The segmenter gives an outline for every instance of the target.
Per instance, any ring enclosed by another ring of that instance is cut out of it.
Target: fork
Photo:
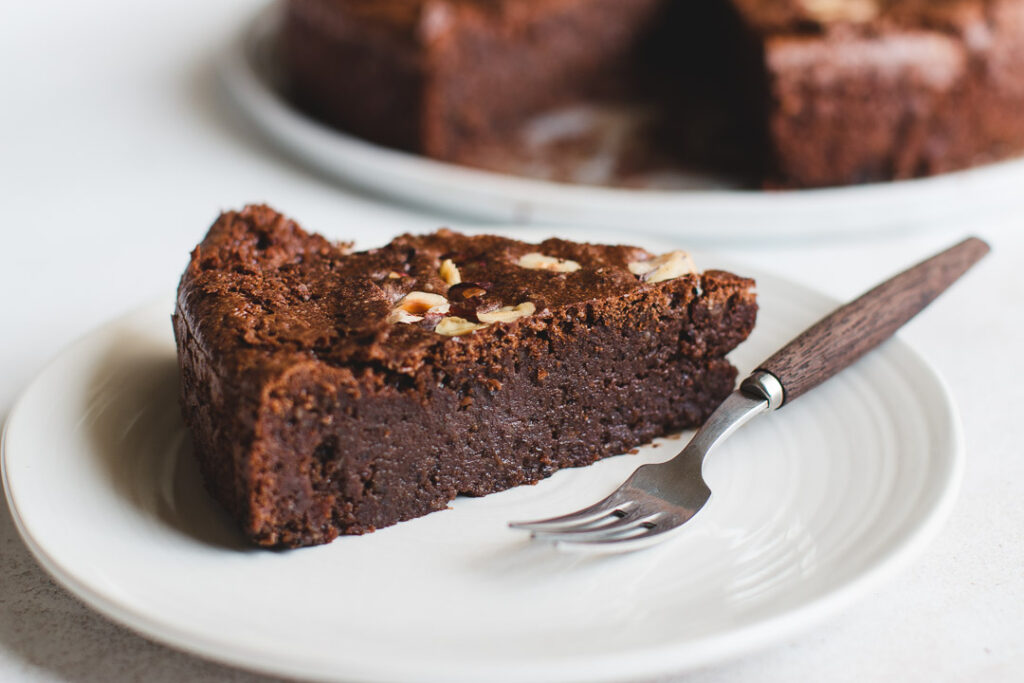
[[[664,463],[641,465],[621,486],[601,501],[573,513],[542,520],[509,523],[510,528],[528,530],[533,538],[580,549],[626,551],[647,547],[670,537],[703,508],[712,493],[702,477],[702,463],[715,446],[755,417],[781,408],[834,375],[883,342],[932,301],[989,251],[989,246],[979,238],[971,237],[895,276],[818,321],[767,359],[716,409],[679,454]]]

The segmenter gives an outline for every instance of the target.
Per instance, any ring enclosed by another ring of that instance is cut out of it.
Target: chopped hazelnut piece
[[[444,336],[459,336],[467,334],[487,326],[486,324],[478,324],[456,316],[450,316],[442,319],[434,329],[435,332]]]
[[[531,302],[525,302],[515,306],[508,306],[502,307],[490,312],[481,312],[477,313],[477,318],[483,323],[510,322],[533,314],[536,309],[535,305]]]
[[[854,23],[864,23],[872,20],[877,17],[880,8],[876,0],[801,0],[800,4],[812,19],[824,23],[847,22]]]
[[[399,323],[411,323],[418,322],[424,319],[424,316],[416,315],[407,312],[397,308],[392,310],[388,317],[387,321],[392,324]]]
[[[489,284],[469,282],[463,282],[449,287],[447,295],[451,305],[450,314],[472,321],[478,321],[477,314],[478,310],[492,310],[498,306],[498,302],[490,302],[485,300]]]
[[[647,260],[633,262],[628,264],[629,271],[638,276],[644,281],[651,283],[655,283],[677,278],[684,275],[698,272],[696,266],[686,251],[676,250]]]
[[[462,282],[449,288],[448,293],[449,300],[453,302],[465,302],[475,298],[484,297],[487,293],[487,289],[485,285],[480,283],[466,282]]]
[[[444,259],[441,264],[439,271],[440,277],[450,286],[459,284],[462,281],[460,271],[451,259]]]
[[[518,261],[518,265],[522,268],[544,270],[562,273],[573,272],[579,270],[581,266],[578,262],[572,260],[559,258],[545,255],[538,252],[532,252],[522,256]]]
[[[441,295],[418,291],[413,291],[403,297],[392,311],[388,318],[390,323],[409,323],[421,321],[426,314],[446,314],[450,307],[448,300]]]

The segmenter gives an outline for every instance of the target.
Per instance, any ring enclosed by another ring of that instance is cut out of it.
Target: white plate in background
[[[766,241],[882,235],[989,216],[1024,206],[1024,158],[928,178],[834,188],[780,191],[722,189],[644,190],[558,183],[467,168],[376,145],[323,125],[291,107],[276,87],[268,45],[278,18],[273,5],[258,16],[219,56],[218,69],[222,82],[234,103],[261,131],[294,156],[335,179],[387,197],[473,219],[519,224],[537,223],[635,229],[710,242]]]

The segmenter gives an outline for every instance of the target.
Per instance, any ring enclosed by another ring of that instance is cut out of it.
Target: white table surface
[[[0,360],[0,417],[5,417],[18,393],[51,356],[90,328],[173,288],[191,250],[219,210],[265,200],[321,232],[374,245],[395,232],[430,228],[453,221],[383,204],[322,179],[281,155],[241,122],[219,93],[211,67],[212,55],[259,2],[180,0],[37,1],[0,4],[0,299],[3,321]],[[1024,407],[1024,216],[1017,214],[936,231],[924,230],[885,239],[721,249],[723,256],[782,274],[831,294],[845,298],[970,231],[989,240],[995,252],[902,333],[944,375],[962,411],[968,451],[967,475],[953,516],[933,545],[902,575],[830,622],[774,648],[672,680],[724,683],[738,681],[1024,681]],[[0,681],[256,681],[261,677],[209,663],[149,642],[93,613],[55,585],[33,561],[14,529],[6,506],[0,506]]]

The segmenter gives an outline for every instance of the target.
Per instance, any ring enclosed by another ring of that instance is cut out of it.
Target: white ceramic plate
[[[716,242],[828,237],[881,234],[970,219],[975,220],[1024,205],[1024,160],[1017,160],[931,178],[838,188],[792,191],[749,191],[724,189],[676,191],[641,190],[558,183],[471,169],[381,147],[322,125],[291,108],[274,85],[273,67],[266,55],[266,43],[276,21],[272,7],[260,15],[219,57],[220,78],[234,102],[264,133],[296,157],[332,177],[388,197],[481,220],[520,224],[543,223],[608,227],[635,226],[651,231]]]
[[[668,459],[684,442],[672,439],[585,468],[562,471],[544,482],[477,499],[457,499],[450,509],[363,536],[341,538],[326,546],[283,552],[248,548],[201,488],[178,412],[175,352],[169,322],[171,300],[163,300],[104,326],[68,348],[37,377],[14,407],[4,433],[2,467],[9,503],[20,532],[38,560],[56,580],[96,610],[154,639],[199,655],[253,670],[318,679],[433,681],[614,680],[671,673],[731,657],[807,628],[877,585],[923,548],[951,509],[963,462],[958,418],[943,382],[905,343],[894,339],[832,381],[784,410],[746,426],[709,459],[705,473],[715,493],[705,509],[670,543],[626,556],[582,557],[533,543],[505,526],[508,520],[539,518],[576,509],[608,493],[640,463]],[[783,280],[761,274],[758,287],[762,309],[755,333],[733,356],[743,373],[834,305],[834,301]]]

